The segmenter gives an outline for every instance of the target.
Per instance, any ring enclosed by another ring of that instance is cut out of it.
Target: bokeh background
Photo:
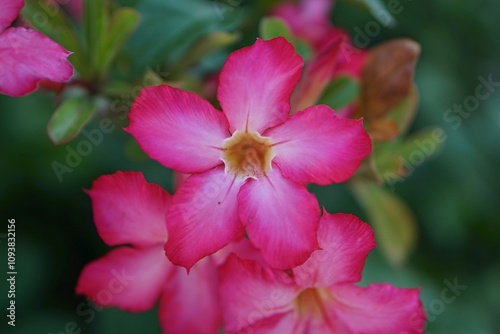
[[[474,95],[481,76],[500,83],[500,28],[498,21],[500,2],[495,0],[463,1],[401,0],[402,11],[394,17],[398,23],[392,28],[382,27],[379,35],[369,40],[369,46],[396,37],[409,37],[421,43],[422,54],[416,70],[416,79],[421,98],[418,114],[412,132],[435,124],[445,130],[447,139],[441,152],[394,187],[394,191],[406,201],[417,217],[419,230],[418,245],[403,267],[393,268],[377,249],[369,255],[362,284],[387,281],[398,286],[420,286],[422,300],[428,314],[426,333],[500,333],[500,138],[500,87],[496,87],[468,116],[452,121],[445,119],[446,111]],[[173,192],[172,173],[158,164],[137,153],[130,136],[121,129],[127,122],[114,117],[115,130],[105,135],[101,143],[60,181],[53,170],[53,161],[64,163],[69,149],[75,149],[82,135],[69,144],[53,147],[44,130],[54,108],[54,94],[38,92],[24,98],[0,97],[0,189],[2,222],[0,226],[1,267],[6,272],[6,239],[7,219],[16,219],[17,255],[16,328],[6,325],[7,290],[4,277],[0,294],[1,333],[74,333],[68,323],[75,322],[81,333],[160,333],[155,309],[147,313],[131,314],[115,309],[94,308],[83,298],[73,293],[80,270],[86,263],[104,254],[108,249],[99,238],[93,225],[90,200],[84,192],[98,176],[121,170],[141,170],[149,181],[158,183]],[[238,43],[212,56],[197,69],[201,73],[218,68],[231,50],[252,43],[257,35],[258,20],[274,1],[230,1],[222,8],[222,2],[197,0],[171,1],[149,0],[123,0],[118,3],[135,6],[143,16],[139,29],[124,48],[132,58],[140,60],[133,64],[137,73],[160,64],[166,70],[196,38],[214,30],[241,31],[243,36]],[[326,187],[314,187],[320,202],[330,211],[352,212],[367,220],[367,217],[343,184]],[[376,19],[369,13],[339,0],[332,15],[333,22],[354,34]],[[445,303],[442,294],[449,281],[465,287],[452,302]],[[98,127],[95,120],[86,127],[90,130]],[[117,103],[126,105],[126,97]]]

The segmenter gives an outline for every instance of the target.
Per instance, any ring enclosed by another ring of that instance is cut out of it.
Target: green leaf
[[[359,92],[359,83],[355,81],[352,77],[348,76],[339,76],[328,85],[320,99],[318,104],[325,104],[336,110],[346,106],[353,102],[357,99]]]
[[[52,116],[47,127],[47,133],[52,142],[57,145],[68,142],[75,138],[86,124],[90,121],[98,109],[96,101],[86,96],[74,96],[68,98],[61,103]]]
[[[296,36],[294,36],[289,26],[283,19],[276,17],[265,17],[260,21],[259,26],[259,36],[265,40],[269,40],[278,37],[283,37],[289,41],[290,43],[294,45],[296,52],[300,54],[303,59],[306,60],[310,58],[312,53],[310,45],[304,40]]]
[[[344,2],[350,3],[365,10],[370,12],[381,24],[385,26],[392,27],[395,25],[396,21],[391,13],[387,9],[383,1],[381,0],[344,0]]]
[[[410,253],[414,249],[417,238],[417,227],[415,217],[406,204],[394,194],[372,182],[364,182],[359,180],[350,183],[351,187],[357,199],[366,212],[368,218],[368,222],[372,225],[378,245],[385,256],[392,265],[397,266],[404,264]]]
[[[107,73],[112,62],[115,58],[119,50],[128,37],[130,36],[137,27],[140,20],[140,16],[138,12],[131,8],[119,8],[113,15],[109,23],[108,29],[103,37],[104,41],[99,52],[98,72],[103,76],[107,75]]]
[[[74,52],[69,59],[77,72],[81,73],[86,70],[82,54],[82,45],[76,34],[76,28],[72,22],[65,13],[63,9],[55,2],[49,4],[44,1],[36,0],[26,0],[25,5],[21,12],[22,17],[26,20],[37,30],[46,35],[61,45],[69,51]]]
[[[232,44],[241,38],[241,34],[237,32],[233,33],[226,32],[222,31],[218,31],[209,34],[203,37],[193,45],[191,47],[187,53],[175,67],[174,69],[176,73],[179,73],[198,62],[204,57],[211,54],[216,51],[231,44]]]
[[[259,34],[263,40],[269,40],[281,36],[286,38],[287,40],[293,42],[294,38],[289,26],[283,19],[276,17],[265,17],[260,21],[259,28]]]
[[[100,80],[99,68],[100,70],[100,53],[105,43],[106,29],[108,25],[107,0],[84,0],[83,23],[83,34],[86,48],[85,51],[87,63],[89,64],[89,71],[86,73],[82,73],[87,79],[95,81]]]
[[[240,4],[222,11],[215,2],[203,0],[142,0],[135,9],[142,14],[142,18],[138,28],[126,43],[126,49],[132,56],[133,60],[131,64],[134,77],[138,77],[148,67],[155,67],[160,64],[167,63],[171,66],[178,63],[186,54],[191,46],[205,36],[215,31],[233,31],[242,23],[245,12],[241,10]]]
[[[440,152],[447,137],[445,131],[440,128],[425,129],[403,140],[401,139],[376,144],[373,149],[372,156],[374,169],[380,180],[392,187],[397,183],[402,181],[407,177],[412,174],[415,169],[420,166],[431,157]]]

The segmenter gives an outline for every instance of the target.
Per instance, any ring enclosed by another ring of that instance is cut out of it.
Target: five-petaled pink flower
[[[325,212],[321,219],[318,234],[318,239],[321,249],[314,252],[311,257],[302,265],[293,269],[290,275],[284,272],[264,267],[254,261],[241,259],[233,254],[220,270],[220,290],[224,327],[227,333],[291,333],[295,334],[310,333],[361,333],[365,334],[398,333],[423,333],[425,314],[419,298],[419,289],[396,288],[388,284],[373,284],[366,287],[360,287],[353,284],[360,280],[364,262],[369,251],[375,247],[375,240],[371,228],[355,216],[346,214],[337,214],[331,215]]]
[[[68,80],[73,74],[73,68],[66,58],[71,54],[62,47],[44,35],[34,30],[21,27],[9,27],[16,18],[24,5],[24,0],[0,0],[0,93],[17,97],[25,95],[33,91],[37,88],[37,84],[42,80],[48,80],[56,82],[63,82]]]
[[[112,175],[103,176],[96,180],[88,192],[92,200],[94,219],[97,230],[104,242],[110,246],[117,246],[105,256],[86,265],[79,278],[75,292],[87,296],[97,304],[103,306],[114,306],[133,312],[144,311],[152,308],[158,299],[160,300],[159,317],[164,333],[190,333],[211,334],[218,333],[221,317],[217,292],[218,288],[217,267],[213,258],[205,259],[192,268],[189,277],[183,268],[172,265],[164,255],[163,246],[168,237],[165,222],[167,208],[171,199],[169,194],[160,187],[146,182],[142,174],[138,172],[118,172]]]
[[[167,217],[169,239],[166,245],[166,254],[173,263],[189,268],[202,258],[217,251],[245,232],[271,266],[280,269],[288,269],[303,263],[318,246],[316,235],[321,211],[316,198],[306,190],[306,182],[323,185],[345,181],[350,178],[371,150],[371,142],[362,125],[362,121],[339,118],[331,108],[323,105],[311,107],[290,116],[290,97],[301,76],[302,59],[283,37],[268,41],[257,40],[255,44],[232,53],[221,70],[217,95],[223,112],[216,110],[212,105],[195,94],[164,85],[145,88],[135,100],[130,113],[130,125],[126,130],[134,136],[140,146],[148,155],[178,172],[192,174],[180,187],[174,196]]]

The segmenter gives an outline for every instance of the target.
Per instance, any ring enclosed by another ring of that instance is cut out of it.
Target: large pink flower
[[[291,333],[295,334],[310,333],[356,333],[371,334],[394,333],[422,333],[425,322],[425,314],[419,298],[419,289],[410,289],[396,288],[388,284],[373,284],[366,287],[360,287],[353,284],[360,280],[365,259],[369,251],[375,247],[375,242],[371,228],[353,215],[325,213],[321,218],[318,234],[318,239],[321,250],[316,250],[308,261],[293,270],[291,276],[284,272],[266,268],[254,261],[241,259],[233,254],[220,271],[220,291],[224,325],[226,333]]]
[[[118,246],[103,257],[90,263],[83,269],[75,291],[90,298],[97,304],[103,306],[114,306],[133,312],[144,311],[152,308],[156,301],[160,300],[159,317],[164,333],[200,333],[213,334],[218,333],[221,320],[217,291],[218,285],[216,259],[210,258],[205,259],[192,268],[189,277],[183,268],[172,265],[164,255],[163,245],[167,239],[167,233],[165,221],[167,208],[171,199],[169,194],[160,187],[146,182],[142,174],[138,172],[117,172],[116,174],[99,177],[94,183],[92,189],[88,192],[92,200],[95,224],[100,237],[110,246]]]
[[[304,262],[318,246],[316,235],[320,212],[316,198],[306,190],[305,183],[327,184],[344,181],[351,177],[362,161],[371,151],[371,141],[362,126],[362,122],[340,118],[327,106],[315,106],[290,116],[290,97],[301,76],[302,59],[283,37],[267,41],[257,40],[255,44],[232,53],[221,70],[217,96],[224,112],[219,111],[206,101],[194,94],[165,85],[145,88],[134,102],[129,116],[130,124],[127,129],[135,138],[144,151],[164,165],[178,172],[192,174],[180,187],[174,196],[167,219],[170,238],[166,245],[166,254],[173,263],[189,268],[202,258],[217,251],[244,233],[244,228],[253,243],[273,267],[281,269],[291,268]]]
[[[48,80],[56,82],[63,82],[69,79],[73,73],[73,68],[66,58],[71,54],[62,47],[44,35],[34,30],[20,27],[16,27],[8,28],[18,15],[24,4],[24,0],[0,0],[0,93],[15,96],[22,96],[31,92],[37,88],[37,84],[42,80]]]

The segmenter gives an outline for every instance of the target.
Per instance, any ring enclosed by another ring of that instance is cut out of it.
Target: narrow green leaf
[[[110,20],[108,28],[103,37],[103,42],[99,51],[99,55],[98,70],[101,76],[105,76],[107,73],[112,62],[115,58],[120,48],[126,40],[138,26],[140,20],[140,16],[138,12],[131,8],[120,8],[115,12]]]
[[[372,225],[378,245],[385,256],[392,265],[397,266],[404,264],[410,253],[414,249],[417,238],[417,227],[415,217],[406,204],[394,194],[372,182],[355,181],[350,184],[353,191],[357,199],[366,212],[369,219],[369,223]]]
[[[294,38],[292,33],[289,27],[285,21],[277,17],[265,17],[260,21],[259,28],[259,34],[263,40],[269,40],[280,36],[285,37],[288,41],[293,42]]]
[[[57,145],[68,142],[75,138],[86,124],[92,119],[97,110],[97,102],[89,97],[85,96],[75,96],[66,99],[61,103],[52,116],[47,127],[47,133],[52,142]]]
[[[353,102],[357,99],[359,92],[359,83],[355,81],[352,77],[348,76],[339,76],[328,85],[319,101],[319,104],[325,104],[331,107],[336,110],[346,106]]]
[[[106,10],[107,1],[103,0],[84,0],[83,23],[83,33],[86,49],[87,62],[89,65],[89,70],[87,73],[83,73],[85,77],[90,80],[96,80],[100,79],[100,75],[99,71],[100,67],[99,63],[100,61],[100,51],[103,47],[105,41],[103,37],[107,34],[105,30],[107,26],[108,16]]]

